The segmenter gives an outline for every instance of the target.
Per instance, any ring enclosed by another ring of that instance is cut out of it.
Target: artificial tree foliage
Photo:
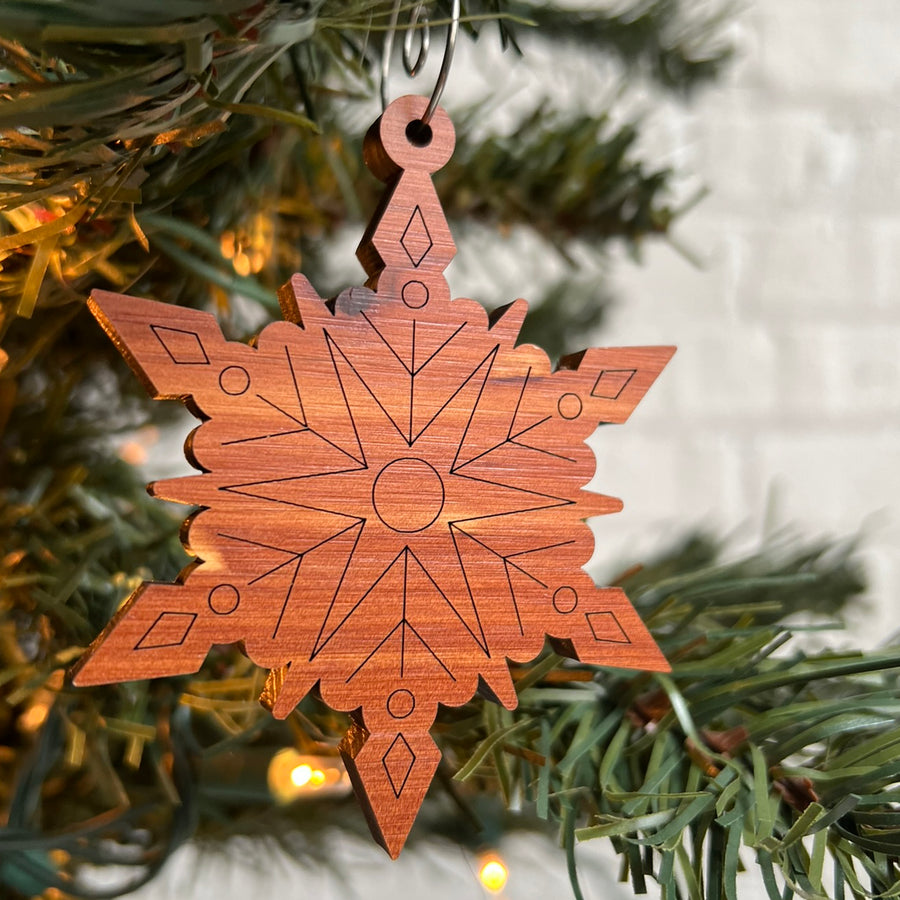
[[[0,884],[4,896],[35,896],[54,888],[73,896],[114,896],[151,878],[185,839],[301,831],[312,854],[323,823],[358,829],[361,820],[348,801],[278,806],[265,785],[265,765],[284,746],[332,754],[347,723],[310,697],[286,723],[276,722],[255,702],[264,676],[231,647],[216,648],[197,676],[76,691],[64,674],[137,582],[171,580],[185,563],[175,512],[145,496],[142,472],[116,449],[164,423],[167,413],[148,405],[82,305],[96,287],[219,310],[233,338],[273,313],[276,288],[299,268],[320,285],[331,241],[345,227],[360,227],[377,203],[378,186],[361,171],[359,120],[377,95],[380,49],[395,3],[364,0],[160,0],[150,5],[121,0],[8,0],[0,6],[0,529],[0,791],[5,818],[0,834]],[[411,838],[441,833],[473,847],[520,827],[555,830],[579,896],[574,845],[610,839],[637,894],[655,880],[666,898],[734,899],[741,867],[758,869],[771,898],[887,896],[900,894],[899,649],[865,653],[846,649],[838,624],[845,605],[860,602],[865,583],[852,546],[781,540],[735,562],[715,537],[693,537],[659,550],[655,559],[623,560],[622,583],[674,666],[669,677],[593,668],[547,654],[515,670],[520,706],[513,713],[480,699],[441,713],[435,733],[447,760]],[[614,105],[602,116],[556,108],[552,96],[538,98],[513,134],[466,129],[479,110],[453,110],[460,136],[455,158],[436,181],[453,229],[526,230],[569,265],[565,279],[549,286],[526,337],[553,353],[599,323],[608,298],[577,266],[576,243],[600,253],[615,240],[632,247],[665,237],[681,211],[670,188],[678,175],[639,154],[640,122],[623,122]],[[613,61],[625,78],[640,78],[683,99],[715,80],[731,55],[720,30],[724,6],[701,12],[686,0],[645,0],[609,7],[474,0],[463,4],[462,39],[497,42],[526,59],[536,42]],[[117,864],[128,857],[135,875],[109,891],[90,889],[80,877],[81,864]],[[432,23],[447,19],[450,3],[428,4]],[[416,4],[401,3],[400,28]]]

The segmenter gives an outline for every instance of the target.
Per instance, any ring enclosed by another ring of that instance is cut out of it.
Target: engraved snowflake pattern
[[[674,352],[667,347],[594,349],[563,359],[555,372],[543,350],[515,343],[527,305],[520,299],[491,317],[473,300],[451,298],[442,272],[456,251],[429,178],[453,150],[453,127],[440,109],[432,122],[433,138],[425,148],[406,139],[406,124],[421,114],[417,97],[394,102],[367,138],[367,163],[389,186],[388,199],[362,239],[359,255],[370,277],[367,287],[352,288],[326,304],[300,274],[279,294],[286,321],[268,325],[252,346],[226,341],[211,314],[95,291],[91,309],[155,397],[184,399],[203,422],[188,439],[187,455],[200,474],[153,484],[153,495],[199,507],[185,528],[185,545],[198,560],[176,584],[144,584],[124,606],[80,663],[75,683],[88,684],[197,671],[212,644],[240,641],[251,660],[272,670],[263,700],[282,718],[314,687],[331,707],[356,713],[342,750],[376,837],[394,857],[399,852],[441,757],[428,732],[440,704],[465,704],[478,689],[512,709],[517,701],[507,662],[533,660],[548,637],[558,651],[586,662],[665,671],[665,660],[621,589],[597,588],[581,568],[592,555],[593,539],[585,518],[620,510],[619,500],[583,490],[594,474],[595,459],[585,440],[599,422],[624,422]]]

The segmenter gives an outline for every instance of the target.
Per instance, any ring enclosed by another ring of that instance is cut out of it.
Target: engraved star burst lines
[[[273,711],[285,716],[317,681],[328,704],[340,709],[385,705],[399,684],[410,691],[422,716],[435,714],[438,703],[464,703],[482,679],[492,695],[511,707],[517,703],[506,661],[532,659],[549,633],[582,659],[628,663],[635,636],[647,633],[620,592],[598,590],[581,569],[594,548],[585,517],[620,510],[620,501],[581,489],[594,473],[595,459],[585,441],[598,419],[616,420],[639,366],[607,365],[637,351],[593,351],[553,374],[545,353],[532,346],[514,346],[526,304],[515,302],[490,327],[483,309],[471,300],[435,301],[420,309],[357,287],[327,304],[298,276],[286,312],[293,321],[268,325],[253,348],[225,341],[211,315],[179,309],[166,327],[154,323],[160,304],[107,295],[104,316],[129,347],[139,326],[154,336],[140,361],[161,396],[179,396],[188,378],[195,408],[205,419],[188,441],[189,458],[203,473],[154,483],[154,496],[201,507],[188,521],[185,546],[200,560],[179,586],[151,585],[96,653],[130,653],[136,677],[168,672],[165,650],[177,646],[200,664],[211,644],[240,640],[257,663],[285,671]],[[650,384],[646,380],[625,403],[632,407]]]
[[[479,329],[469,322],[475,304],[460,300],[456,317],[437,325],[422,312],[408,311],[404,322],[380,314],[374,295],[364,292],[368,307],[351,318],[339,315],[362,294],[358,289],[339,298],[334,320],[322,305],[303,308],[304,327],[271,342],[264,332],[257,351],[278,362],[287,392],[245,391],[264,418],[250,434],[215,441],[213,420],[195,432],[191,451],[208,473],[154,485],[154,494],[210,507],[190,523],[190,544],[200,556],[214,543],[227,568],[244,574],[241,596],[264,592],[276,599],[271,630],[247,646],[254,658],[288,654],[294,688],[283,691],[283,704],[293,706],[316,679],[316,658],[347,654],[341,634],[353,630],[357,654],[340,660],[345,680],[338,693],[348,694],[368,667],[391,666],[402,681],[414,655],[427,666],[435,700],[465,702],[480,674],[498,697],[515,702],[505,658],[531,659],[543,643],[543,627],[529,620],[527,605],[539,592],[550,609],[553,592],[543,569],[562,552],[578,554],[578,566],[591,555],[582,517],[617,509],[619,502],[580,491],[590,450],[580,442],[563,453],[541,436],[555,416],[546,411],[540,382],[548,377],[546,356],[532,348],[512,350],[509,329]],[[261,534],[256,524],[274,506],[294,508],[305,524],[280,540]],[[233,478],[221,473],[239,472],[248,449],[268,462],[265,478]],[[317,422],[317,409],[342,424],[335,441]],[[301,362],[313,356],[327,362],[308,373]],[[242,523],[242,529],[215,527],[222,517]],[[484,417],[492,419],[489,440],[480,439]],[[544,466],[549,459],[560,475],[548,479]],[[553,539],[561,527],[577,534]],[[335,584],[334,553],[342,559]],[[481,587],[490,569],[489,590]],[[359,706],[358,695],[343,700]]]

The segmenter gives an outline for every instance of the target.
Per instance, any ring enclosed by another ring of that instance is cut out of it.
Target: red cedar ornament
[[[184,545],[197,559],[174,584],[145,583],[128,600],[80,661],[73,681],[88,685],[196,672],[212,645],[240,641],[251,660],[272,670],[261,700],[283,719],[316,685],[328,706],[354,714],[341,751],[376,839],[397,857],[442,756],[429,734],[439,704],[462,705],[478,690],[512,710],[518,702],[506,661],[531,661],[549,636],[556,651],[588,663],[660,671],[670,667],[620,588],[597,588],[582,569],[594,550],[586,517],[620,511],[621,501],[582,489],[595,473],[595,457],[585,441],[599,423],[624,423],[672,355],[674,347],[591,349],[562,359],[555,373],[542,349],[515,343],[528,305],[520,299],[490,316],[472,299],[451,300],[443,272],[456,250],[430,177],[449,160],[455,143],[454,128],[442,108],[423,129],[424,98],[406,96],[391,104],[365,137],[365,163],[388,187],[386,199],[364,235],[357,253],[369,277],[366,287],[352,288],[326,303],[299,273],[279,293],[285,321],[267,325],[252,347],[225,340],[212,314],[96,290],[89,303],[92,311],[155,399],[182,399],[203,422],[187,440],[187,457],[203,473],[154,483],[153,496],[201,508],[187,520]]]

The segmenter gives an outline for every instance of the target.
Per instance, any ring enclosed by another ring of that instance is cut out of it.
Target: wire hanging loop
[[[448,28],[447,38],[440,70],[431,98],[421,121],[425,126],[429,123],[437,107],[442,95],[449,75],[456,44],[460,17],[460,0],[453,0],[451,18]]]
[[[424,3],[418,3],[411,12],[409,26],[405,32],[403,45],[402,58],[404,68],[410,78],[415,78],[421,70],[427,59],[430,46],[430,23],[428,17],[424,12]],[[419,38],[419,51],[414,63],[412,59],[412,54],[414,39],[417,34]],[[418,25],[421,17],[421,26]]]
[[[403,50],[403,66],[409,77],[414,78],[419,74],[427,59],[430,47],[430,35],[431,25],[428,17],[424,11],[425,3],[419,3],[413,8],[404,39]],[[434,114],[443,93],[449,74],[456,45],[460,15],[460,0],[453,0],[451,14],[441,66],[430,100],[420,121],[422,126],[427,126]],[[380,86],[381,103],[384,110],[388,105],[387,84],[395,34],[397,29],[402,0],[396,0],[384,41]],[[414,37],[417,32],[419,36],[419,49],[413,62]]]

